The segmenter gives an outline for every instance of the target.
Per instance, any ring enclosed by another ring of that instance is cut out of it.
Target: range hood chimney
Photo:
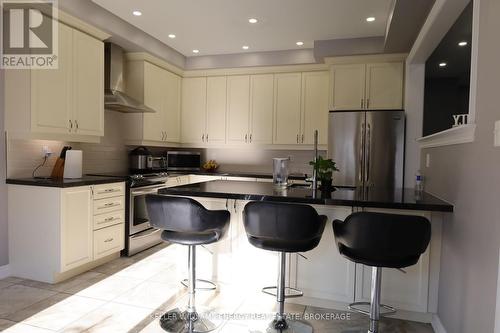
[[[124,70],[123,57],[123,49],[118,45],[111,43],[105,43],[105,80],[104,105],[105,109],[126,113],[154,113],[156,111],[146,106],[142,103],[124,93],[123,91]]]

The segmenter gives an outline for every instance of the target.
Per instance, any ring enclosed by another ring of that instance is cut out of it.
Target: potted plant
[[[336,163],[331,159],[325,159],[321,156],[317,157],[316,161],[310,161],[309,164],[313,166],[316,173],[317,180],[322,184],[318,187],[322,191],[333,191],[332,181],[333,173],[340,170],[336,167]]]

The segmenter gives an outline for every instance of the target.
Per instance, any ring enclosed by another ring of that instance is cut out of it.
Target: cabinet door
[[[302,132],[301,143],[308,144],[314,144],[314,131],[318,129],[318,144],[327,145],[328,131],[328,116],[329,112],[328,107],[329,75],[328,71],[318,72],[302,73],[302,90],[303,96],[302,105],[303,109],[302,126]]]
[[[165,130],[165,140],[169,142],[180,142],[180,109],[181,87],[181,78],[175,74],[165,71],[166,80],[165,95],[165,118],[164,122]]]
[[[274,74],[265,74],[263,75],[252,75],[250,78],[250,92],[251,96],[250,103],[250,133],[249,142],[257,144],[272,144],[273,124],[274,91]]]
[[[74,120],[76,124],[76,132],[79,134],[100,136],[104,136],[104,46],[103,42],[77,30],[73,30],[74,77],[74,100],[73,104],[74,112]]]
[[[366,103],[367,109],[373,110],[388,109],[403,109],[403,63],[379,63],[377,64],[367,64],[366,67],[367,78],[366,79]]]
[[[331,106],[332,110],[358,110],[364,108],[365,88],[365,64],[355,64],[353,65],[338,65],[332,66],[331,72],[332,78],[332,87],[331,85],[332,97]]]
[[[44,70],[46,69],[37,69],[31,70],[31,129],[36,132],[55,133],[70,133],[72,130],[70,123],[73,112],[72,108],[73,88],[72,82],[73,78],[73,52],[72,48],[73,40],[73,29],[59,22],[59,27],[58,36],[59,40],[58,69]]]
[[[181,131],[182,143],[200,143],[204,141],[206,126],[206,78],[184,78],[182,81],[182,94]]]
[[[247,143],[249,134],[249,114],[250,92],[250,81],[248,75],[243,75],[239,76],[231,76],[227,77],[227,109],[228,107],[227,116],[227,142],[232,144]]]
[[[67,189],[62,190],[61,205],[61,214],[62,218],[61,225],[61,271],[65,271],[80,266],[93,260],[93,245],[92,247],[93,229],[92,200],[90,187],[86,186]]]
[[[226,76],[220,77],[211,77],[207,78],[207,116],[206,139],[206,143],[225,143],[226,133],[226,102],[227,97],[226,90]]]
[[[301,73],[289,73],[285,74],[276,74],[274,88],[275,94],[275,123],[274,144],[298,144],[299,142],[301,128],[301,89],[302,85],[301,80]]]
[[[353,210],[349,208],[321,206],[313,206],[319,212],[317,213],[328,217],[328,221],[321,240],[318,246],[314,249],[304,254],[307,259],[295,254],[291,258],[290,272],[291,284],[304,292],[304,296],[315,298],[322,299],[326,302],[337,302],[348,303],[353,302],[355,289],[355,264],[342,256],[337,250],[331,221],[338,219],[344,220]]]
[[[165,91],[167,84],[166,71],[154,65],[144,61],[144,104],[157,112],[153,113],[143,113],[143,140],[150,141],[164,141],[165,117]]]

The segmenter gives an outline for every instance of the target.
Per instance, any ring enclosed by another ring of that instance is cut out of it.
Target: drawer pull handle
[[[118,203],[107,203],[103,206],[97,208],[99,209],[103,209],[111,207],[117,206],[121,205]]]
[[[108,193],[118,192],[121,190],[117,189],[106,189],[104,190],[99,192],[99,194]]]
[[[113,238],[109,238],[103,241],[106,243],[108,243],[113,241],[115,239]]]
[[[109,217],[104,220],[106,222],[112,221],[116,218],[114,217]]]

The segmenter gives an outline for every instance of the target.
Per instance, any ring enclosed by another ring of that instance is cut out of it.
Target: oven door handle
[[[139,191],[131,191],[131,195],[134,196],[144,195],[149,194],[156,194],[158,190],[159,190],[166,187],[162,186],[163,187],[159,187],[148,189],[149,190]]]
[[[132,239],[137,240],[138,240],[149,237],[157,233],[159,233],[163,231],[160,229],[154,229],[153,227],[153,229],[144,235],[136,236],[131,236]]]

